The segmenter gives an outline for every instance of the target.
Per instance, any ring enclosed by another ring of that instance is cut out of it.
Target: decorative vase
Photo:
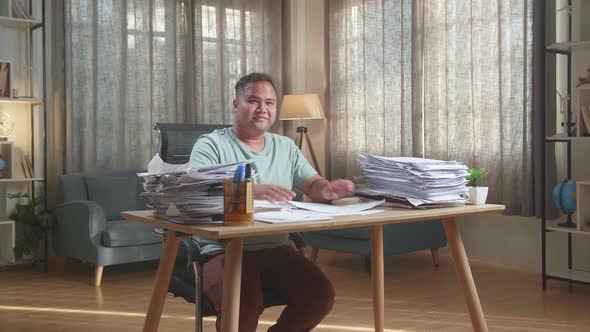
[[[478,205],[485,204],[487,197],[488,191],[488,187],[468,187],[469,193],[469,203],[476,205]]]

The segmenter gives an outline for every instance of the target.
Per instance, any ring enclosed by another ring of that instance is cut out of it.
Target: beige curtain
[[[412,18],[411,1],[338,1],[329,2],[329,30],[330,102],[329,118],[331,149],[330,161],[332,178],[344,177],[349,178],[359,173],[356,164],[357,155],[362,152],[394,156],[414,154],[413,139],[412,100]]]
[[[164,0],[108,1],[72,0],[65,2],[66,111],[66,167],[65,172],[104,170],[143,169],[156,151],[159,143],[152,127],[154,122],[231,123],[231,101],[233,97],[233,86],[239,77],[251,71],[264,71],[275,77],[279,90],[281,86],[281,49],[275,46],[281,35],[281,2],[269,0],[243,1],[198,1]]]
[[[533,206],[533,138],[531,93],[532,89],[532,0],[475,0],[419,1],[414,3],[398,0],[376,1],[332,1],[330,13],[330,63],[332,147],[333,174],[347,175],[356,173],[356,165],[351,161],[359,151],[387,155],[412,155],[430,158],[462,161],[472,167],[484,167],[490,172],[486,183],[490,188],[489,201],[505,203],[509,214],[531,215]],[[351,37],[357,30],[361,32],[358,41]]]
[[[472,167],[485,167],[489,172],[486,184],[490,187],[489,202],[505,202],[509,214],[527,214],[531,208],[533,195],[532,130],[532,75],[532,4],[530,0],[458,1],[426,1],[423,10],[423,22],[421,31],[414,32],[423,34],[423,69],[424,153],[427,158],[460,160]]]

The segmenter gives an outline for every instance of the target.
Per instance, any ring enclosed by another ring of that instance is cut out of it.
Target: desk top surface
[[[458,217],[501,212],[505,209],[505,205],[485,204],[483,205],[464,205],[451,207],[420,210],[408,209],[394,209],[379,213],[366,215],[339,216],[329,220],[319,221],[310,221],[281,224],[272,224],[255,221],[252,225],[244,226],[204,225],[184,225],[158,219],[153,216],[153,211],[128,211],[120,213],[123,218],[152,226],[156,228],[163,228],[188,234],[192,234],[211,239],[224,239],[296,232],[302,232],[346,228],[408,222],[435,219]]]

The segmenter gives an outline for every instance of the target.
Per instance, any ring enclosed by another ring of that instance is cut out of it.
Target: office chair
[[[197,140],[201,135],[210,133],[217,129],[231,127],[231,125],[203,124],[164,123],[155,123],[153,128],[160,134],[160,147],[159,154],[164,162],[174,164],[184,164],[188,162],[194,145]]]

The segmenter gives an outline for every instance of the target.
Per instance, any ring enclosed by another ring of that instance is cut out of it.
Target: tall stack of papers
[[[357,190],[357,195],[366,197],[383,198],[397,206],[404,207],[422,207],[448,205],[459,203],[464,203],[468,196],[468,191],[466,187],[467,166],[459,162],[406,157],[385,157],[361,154],[357,160],[363,174],[362,178],[366,180],[369,187]]]
[[[215,223],[221,223],[223,215],[223,179],[232,178],[239,163],[216,165],[198,168],[190,168],[184,171],[155,174],[141,173],[137,175],[145,178],[144,191],[140,196],[147,197],[148,207],[154,209],[157,217],[174,222],[186,224]]]

